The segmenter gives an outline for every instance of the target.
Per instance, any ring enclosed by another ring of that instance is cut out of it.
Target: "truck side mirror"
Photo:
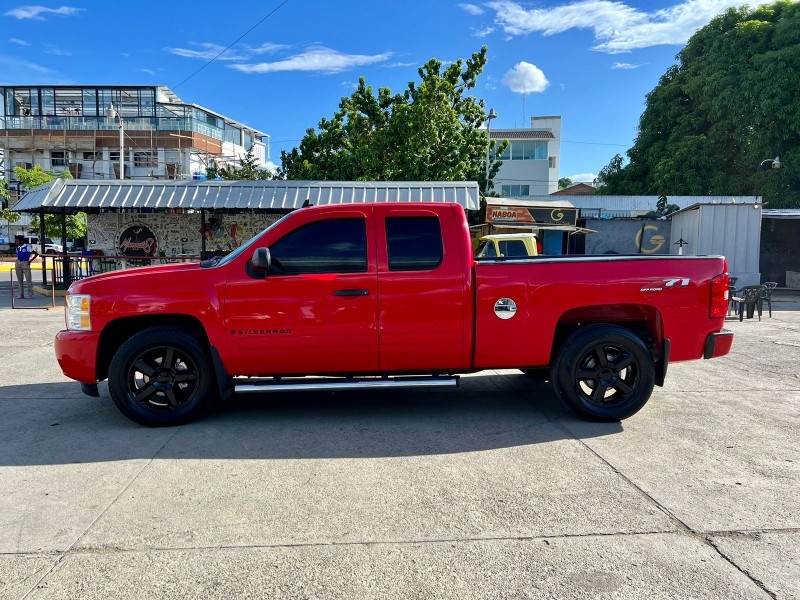
[[[254,251],[252,259],[252,265],[254,269],[259,272],[263,272],[265,274],[270,270],[271,264],[271,257],[269,248],[265,247],[258,248]]]

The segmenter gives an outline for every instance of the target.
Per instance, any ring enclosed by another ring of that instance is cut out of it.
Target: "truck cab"
[[[512,234],[494,234],[482,236],[479,240],[479,244],[475,254],[476,258],[496,258],[500,257],[515,258],[538,256],[537,237],[536,233],[514,233]]]

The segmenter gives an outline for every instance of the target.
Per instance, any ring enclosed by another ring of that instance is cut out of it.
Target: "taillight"
[[[714,319],[726,317],[728,311],[729,297],[729,275],[727,272],[714,277],[711,281],[710,308],[709,316]]]

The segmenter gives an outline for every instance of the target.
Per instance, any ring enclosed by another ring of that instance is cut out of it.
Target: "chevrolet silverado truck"
[[[166,426],[188,422],[216,401],[239,392],[457,386],[459,375],[487,369],[519,369],[534,376],[546,373],[559,397],[583,418],[618,421],[639,411],[650,398],[654,385],[663,385],[669,363],[727,355],[734,335],[722,328],[727,314],[729,278],[724,257],[588,256],[474,259],[465,211],[457,204],[423,203],[312,206],[292,212],[227,256],[198,264],[174,264],[110,272],[74,282],[67,293],[66,330],[57,333],[54,352],[65,375],[80,382],[84,393],[98,396],[98,382],[107,379],[112,400],[127,417],[146,426]]]

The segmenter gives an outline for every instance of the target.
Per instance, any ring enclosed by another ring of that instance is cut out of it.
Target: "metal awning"
[[[479,208],[480,193],[477,182],[387,182],[297,181],[163,181],[58,179],[27,192],[13,208],[19,212],[33,212],[42,209],[46,212],[95,212],[105,208],[122,210],[179,208],[188,209],[286,210],[300,209],[307,202],[312,205],[409,202],[453,202],[473,211]]]
[[[577,226],[567,225],[562,225],[538,224],[532,225],[523,223],[521,224],[492,224],[493,229],[520,229],[541,230],[546,230],[565,231],[570,234],[584,234],[597,233],[599,231]]]

